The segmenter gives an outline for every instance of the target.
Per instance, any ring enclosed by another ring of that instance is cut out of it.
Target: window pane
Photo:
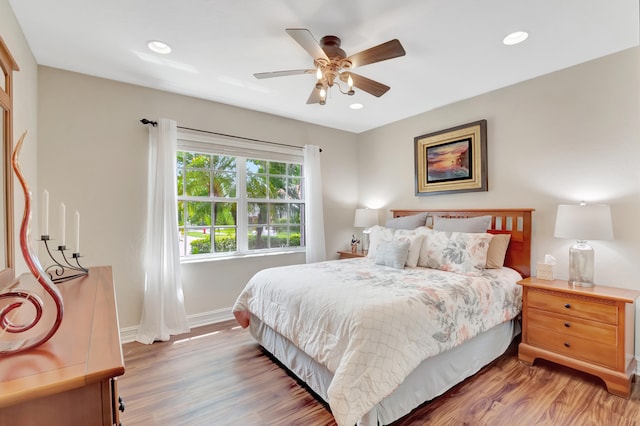
[[[204,254],[211,253],[211,245],[210,230],[207,228],[195,228],[191,227],[187,229],[187,241],[189,254]]]
[[[178,167],[177,172],[177,195],[180,196],[184,195],[184,170]]]
[[[213,195],[217,197],[223,197],[236,198],[236,176],[235,172],[227,173],[229,172],[215,172],[214,175],[213,191]]]
[[[252,175],[247,175],[247,198],[255,198],[262,199],[267,198],[266,180],[266,176]]]
[[[225,203],[219,202],[215,204],[215,225],[219,225],[236,226],[237,222],[237,203]]]
[[[210,202],[197,202],[187,201],[186,204],[186,210],[187,214],[186,219],[188,226],[211,226],[211,214],[212,214]]]
[[[293,204],[289,204],[289,223],[294,224],[300,224],[301,206],[300,204],[295,204],[291,203]]]
[[[288,173],[286,173],[290,176],[294,176],[299,177],[301,176],[301,170],[302,166],[299,164],[289,164],[288,167]]]
[[[207,154],[197,153],[188,153],[185,156],[185,166],[193,168],[205,168],[207,169],[211,167],[211,156]]]
[[[186,187],[186,196],[210,196],[209,188],[210,189],[210,171],[203,171],[193,170],[187,169],[186,180],[187,180]]]
[[[267,167],[266,169],[267,161],[265,160],[246,159],[246,169],[248,173],[266,173]]]
[[[286,184],[286,178],[282,177],[269,177],[269,199],[287,199]]]
[[[263,249],[268,248],[268,238],[269,232],[267,227],[261,226],[250,226],[248,236],[248,247],[250,250],[259,249]]]
[[[286,175],[287,173],[287,165],[286,163],[276,162],[269,162],[269,174],[274,175],[274,174],[281,175]]]
[[[213,168],[217,170],[226,171],[236,171],[236,160],[234,157],[214,155],[213,158]]]
[[[301,199],[301,184],[302,182],[300,178],[291,178],[288,183],[287,190],[288,199],[292,199],[299,200]]]
[[[237,250],[236,228],[220,228],[216,227],[214,230],[214,240],[215,252],[232,252]]]
[[[253,225],[262,224],[267,224],[268,212],[268,203],[248,203],[248,223]]]
[[[178,222],[179,226],[184,226],[185,222],[185,203],[182,201],[178,201],[178,211],[177,209],[178,217]]]
[[[300,227],[298,226],[291,226],[289,229],[289,247],[299,247],[301,246],[301,242]]]
[[[269,241],[271,248],[283,248],[288,246],[288,236],[287,227],[279,226],[275,226],[270,228]]]
[[[277,224],[288,224],[288,205],[283,203],[274,203],[270,204],[269,215],[270,219],[271,219],[270,223]]]

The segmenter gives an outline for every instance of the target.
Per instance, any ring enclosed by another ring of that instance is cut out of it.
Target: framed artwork
[[[415,173],[416,195],[430,195],[459,192],[488,191],[487,162],[486,119],[419,136],[414,138],[415,150]]]

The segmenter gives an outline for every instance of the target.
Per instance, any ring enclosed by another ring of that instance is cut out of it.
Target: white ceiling
[[[186,0],[9,0],[38,64],[196,97],[358,133],[464,99],[634,46],[639,44],[639,0]],[[349,55],[395,38],[399,39],[406,51],[406,56],[358,68],[355,72],[391,86],[391,90],[378,99],[360,90],[351,98],[332,90],[325,106],[305,104],[315,84],[315,75],[300,75],[259,80],[252,73],[296,69],[313,68],[313,62],[309,54],[285,32],[285,28],[308,28],[318,41],[323,35],[336,35],[342,39],[342,47]],[[529,39],[517,46],[503,46],[502,38],[517,29],[530,32]],[[147,50],[146,41],[155,39],[171,44],[173,51],[168,55],[158,55]],[[348,107],[353,102],[364,103],[364,108],[355,112]]]

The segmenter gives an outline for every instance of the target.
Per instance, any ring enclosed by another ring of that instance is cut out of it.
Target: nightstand
[[[355,252],[347,251],[339,251],[337,252],[339,255],[339,259],[343,259],[356,258],[366,257],[366,254],[360,251],[353,253]]]
[[[541,358],[597,376],[604,381],[609,393],[629,399],[632,379],[636,368],[634,353],[634,300],[640,296],[640,291],[596,285],[590,288],[570,286],[567,281],[527,278],[517,283],[523,286],[523,308],[522,312],[523,324],[522,339],[518,351],[518,359],[531,365],[536,358]]]

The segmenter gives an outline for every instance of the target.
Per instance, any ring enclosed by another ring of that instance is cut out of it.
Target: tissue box
[[[536,272],[536,276],[538,279],[549,280],[553,280],[554,278],[554,265],[552,264],[548,264],[540,262],[537,263]]]

